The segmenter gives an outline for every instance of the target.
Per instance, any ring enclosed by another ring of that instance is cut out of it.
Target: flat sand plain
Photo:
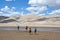
[[[0,40],[60,40],[60,32],[37,32],[37,34],[33,34],[35,33],[33,31],[30,35],[29,32],[24,31],[20,31],[16,30],[15,32],[15,30],[5,31],[7,30],[3,31],[5,30],[0,30]]]

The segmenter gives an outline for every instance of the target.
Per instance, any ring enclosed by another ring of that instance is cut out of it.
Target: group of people
[[[25,27],[26,31],[28,31],[31,35],[32,31],[32,28],[27,26]],[[35,26],[34,31],[35,35],[37,32],[37,28]],[[19,31],[19,26],[17,27],[18,29]]]
[[[25,30],[26,28],[26,32],[28,30],[31,35],[32,29],[33,28],[26,26]],[[35,26],[34,31],[35,35],[37,32],[37,28]]]

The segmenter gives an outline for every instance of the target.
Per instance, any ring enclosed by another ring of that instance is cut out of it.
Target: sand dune
[[[16,25],[23,26],[38,26],[39,27],[44,26],[51,27],[49,26],[54,27],[60,27],[60,16],[58,15],[54,15],[44,16],[40,16],[36,14],[30,14],[32,15],[27,15],[16,17],[8,17],[6,20],[3,16],[2,18],[1,16],[2,20],[0,20],[0,26],[18,26]]]

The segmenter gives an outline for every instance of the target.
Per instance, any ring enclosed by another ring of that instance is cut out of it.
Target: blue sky
[[[16,7],[16,11],[20,11],[22,9],[20,8],[25,8],[29,6],[28,4],[28,0],[14,0],[16,1],[12,0],[12,1],[0,0],[0,8],[3,8],[4,6],[8,6],[9,8],[14,7]]]
[[[9,16],[11,16],[16,15],[14,16],[18,15],[22,15],[33,14],[44,15],[48,15],[53,14],[60,13],[60,0],[0,0],[0,15]]]

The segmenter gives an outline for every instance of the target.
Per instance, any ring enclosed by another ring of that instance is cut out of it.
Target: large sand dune
[[[0,26],[19,26],[17,25],[22,26],[36,26],[41,27],[41,26],[54,27],[60,27],[60,15],[54,15],[44,16],[40,16],[36,14],[29,14],[31,15],[27,15],[15,17],[3,17],[2,15],[0,22]]]

